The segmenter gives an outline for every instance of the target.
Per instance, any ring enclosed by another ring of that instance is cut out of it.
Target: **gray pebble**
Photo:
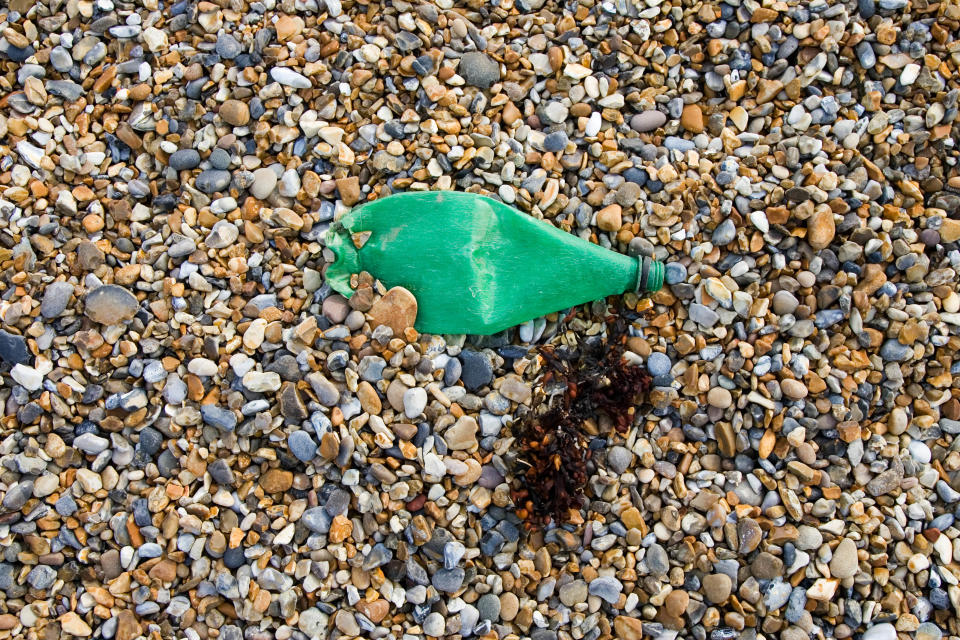
[[[315,457],[318,446],[312,437],[305,431],[300,430],[290,434],[287,441],[288,447],[291,453],[300,460],[304,462],[309,462]]]
[[[614,604],[618,601],[623,588],[622,583],[614,577],[597,577],[589,583],[589,593],[599,597],[609,603]]]
[[[53,282],[46,286],[41,304],[40,310],[43,317],[48,319],[58,317],[65,311],[74,292],[74,286],[66,282]]]
[[[237,418],[233,411],[213,405],[203,405],[201,408],[201,415],[205,423],[222,430],[229,431],[234,430],[237,424]]]
[[[462,55],[457,72],[463,78],[467,85],[485,89],[491,86],[500,79],[500,65],[486,54],[481,52],[468,52]]]
[[[195,180],[195,186],[201,192],[209,194],[224,191],[230,183],[231,175],[228,171],[213,169],[208,169],[200,173]]]
[[[659,376],[668,374],[672,366],[670,358],[665,354],[661,352],[652,352],[648,358],[646,364],[648,372],[653,376]]]

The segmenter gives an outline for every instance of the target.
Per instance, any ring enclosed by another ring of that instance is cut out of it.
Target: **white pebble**
[[[861,637],[861,640],[897,640],[896,628],[891,624],[887,623],[882,623],[873,626],[865,631]]]
[[[926,464],[930,462],[931,458],[931,452],[928,446],[920,440],[912,440],[908,446],[909,451],[914,460],[922,464]]]
[[[35,369],[22,364],[16,364],[11,371],[11,375],[15,381],[29,391],[35,391],[41,388],[43,380],[43,375]]]
[[[414,419],[424,412],[427,402],[427,393],[422,387],[415,387],[405,390],[403,397],[404,413],[408,419]]]
[[[602,122],[601,116],[599,112],[593,112],[590,116],[585,128],[585,135],[588,137],[596,136],[600,130]]]

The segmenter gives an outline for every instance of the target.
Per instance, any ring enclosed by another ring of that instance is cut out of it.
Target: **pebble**
[[[414,326],[417,314],[417,301],[410,291],[402,287],[395,287],[390,290],[370,308],[369,313],[371,317],[373,327],[384,326],[390,327],[396,336],[403,335],[404,331]]]
[[[626,471],[629,467],[634,457],[633,453],[627,448],[621,446],[617,446],[610,449],[607,454],[607,464],[608,468],[618,474]]]
[[[480,597],[476,606],[480,620],[485,620],[496,621],[500,619],[501,613],[501,605],[499,597],[491,592]]]
[[[84,298],[85,313],[92,321],[107,325],[118,324],[132,319],[139,307],[138,302],[134,295],[124,288],[116,285],[104,285],[91,290]]]
[[[24,337],[19,335],[12,334],[4,330],[0,330],[0,359],[7,363],[12,365],[25,364],[30,361],[30,353]]]
[[[460,589],[466,574],[462,568],[457,567],[453,569],[438,569],[432,578],[431,582],[436,590],[448,593],[453,593]]]
[[[40,307],[40,312],[43,317],[48,319],[57,317],[64,313],[74,293],[74,286],[66,282],[53,282],[45,288],[44,295]]]
[[[620,581],[615,578],[609,577],[600,577],[593,580],[589,583],[589,593],[602,599],[611,604],[615,604],[619,600],[622,589],[622,585]]]
[[[490,383],[493,378],[493,369],[490,360],[485,356],[478,352],[470,350],[463,350],[459,357],[462,367],[460,378],[468,391],[477,391]]]
[[[446,626],[443,616],[437,612],[433,612],[427,616],[423,623],[422,627],[425,634],[432,637],[440,637],[444,635]]]
[[[201,162],[201,155],[194,149],[179,149],[170,155],[169,160],[170,167],[177,171],[189,170],[198,167]]]
[[[218,169],[208,169],[201,172],[196,178],[195,184],[197,189],[205,194],[212,194],[218,192],[222,192],[229,186],[232,177],[229,171]]]
[[[249,123],[250,119],[250,114],[248,105],[240,100],[230,99],[224,102],[220,107],[219,114],[222,119],[229,124],[236,126],[243,126]]]
[[[849,538],[844,538],[834,550],[829,566],[831,576],[842,579],[852,577],[856,574],[858,566],[857,551],[856,543]]]
[[[403,395],[403,405],[404,413],[408,419],[414,419],[421,415],[426,407],[427,401],[428,400],[426,391],[420,387],[414,387],[405,391]]]
[[[279,84],[296,89],[309,89],[312,85],[309,79],[302,74],[288,67],[273,67],[270,71],[270,77]]]
[[[559,594],[559,598],[562,603],[568,607],[572,607],[580,603],[585,602],[589,593],[587,583],[582,580],[575,580],[560,587]]]
[[[279,179],[275,171],[269,168],[258,168],[253,173],[253,180],[250,188],[250,192],[252,196],[261,200],[265,199],[274,191]]]
[[[633,115],[630,121],[630,126],[633,130],[641,133],[655,130],[663,126],[667,121],[666,115],[660,111],[651,109]]]
[[[549,152],[559,152],[565,149],[569,140],[567,134],[563,131],[553,131],[545,136],[543,142],[544,149]]]
[[[304,462],[309,462],[314,458],[317,452],[318,446],[314,439],[305,431],[296,431],[290,434],[287,444],[292,454],[298,459]]]
[[[732,402],[732,395],[727,389],[720,387],[714,387],[707,393],[707,400],[710,405],[721,409],[725,409],[731,406]]]
[[[862,640],[895,640],[897,637],[897,633],[895,628],[892,624],[886,623],[881,623],[869,627],[861,636]]]
[[[724,603],[731,594],[732,586],[731,577],[725,574],[720,573],[704,576],[702,582],[704,593],[710,602],[720,604]]]
[[[475,51],[465,53],[461,58],[457,70],[459,75],[462,76],[467,85],[483,89],[487,89],[500,79],[500,67],[491,57],[484,53]]]

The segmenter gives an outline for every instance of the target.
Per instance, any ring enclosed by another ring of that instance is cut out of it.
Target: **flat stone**
[[[249,108],[246,103],[239,100],[232,99],[228,99],[220,106],[219,113],[221,118],[229,124],[236,126],[244,126],[250,122],[250,115]]]
[[[477,442],[476,438],[476,434],[478,430],[478,425],[475,419],[469,416],[462,416],[457,422],[444,433],[444,439],[451,450],[469,450],[476,446]]]
[[[667,116],[662,112],[655,110],[649,110],[636,114],[630,118],[630,126],[633,130],[641,133],[655,130],[664,125],[667,120]]]
[[[729,575],[721,573],[705,575],[702,580],[703,592],[711,603],[723,604],[730,596],[732,589],[732,581]]]
[[[10,333],[4,330],[0,330],[0,359],[7,363],[12,365],[21,364],[25,364],[30,361],[31,355],[28,349],[25,338],[23,336]]]
[[[305,431],[300,430],[294,432],[288,436],[287,444],[291,453],[300,460],[304,462],[310,462],[315,456],[317,452],[318,446],[315,440]]]
[[[381,298],[373,304],[368,313],[371,317],[371,323],[374,328],[383,325],[390,326],[395,336],[402,336],[404,331],[408,328],[412,328],[416,320],[418,307],[416,299],[411,292],[402,287],[393,287]]]
[[[139,309],[139,304],[135,296],[126,289],[117,285],[103,285],[91,291],[84,297],[85,315],[95,322],[106,325],[119,324],[131,320]]]
[[[459,75],[463,77],[468,85],[484,89],[489,88],[500,79],[500,65],[486,54],[481,52],[466,52],[461,58],[457,70]]]
[[[461,378],[466,388],[471,391],[477,391],[490,383],[493,378],[493,369],[489,359],[480,352],[469,350],[463,350],[459,357],[462,365]]]
[[[48,319],[58,317],[65,311],[74,292],[74,286],[66,282],[53,282],[46,286],[41,304],[40,311],[43,317]]]
[[[293,476],[292,472],[283,469],[271,468],[259,478],[259,483],[266,493],[281,493],[289,490],[293,482]]]
[[[199,166],[201,162],[200,154],[195,149],[179,149],[170,155],[168,162],[170,167],[177,171],[188,170],[193,169]]]
[[[204,193],[209,194],[225,191],[229,185],[232,177],[229,171],[217,169],[208,169],[201,172],[195,179],[195,185],[198,190]]]

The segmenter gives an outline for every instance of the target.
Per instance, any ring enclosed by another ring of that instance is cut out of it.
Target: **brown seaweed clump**
[[[516,477],[518,481],[513,493],[518,515],[532,523],[566,522],[571,511],[582,507],[583,490],[588,478],[587,463],[591,455],[582,426],[585,421],[603,414],[610,418],[617,432],[626,433],[633,422],[637,405],[650,387],[651,378],[644,367],[628,363],[624,358],[627,337],[626,322],[618,316],[608,320],[606,338],[583,344],[579,349],[562,352],[547,347],[541,351],[547,371],[541,382],[542,388],[559,386],[562,390],[555,394],[539,394],[537,403],[520,421]]]

